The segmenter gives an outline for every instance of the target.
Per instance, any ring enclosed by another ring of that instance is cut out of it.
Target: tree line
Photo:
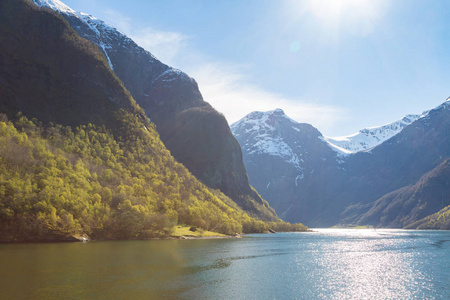
[[[20,114],[14,122],[8,120],[5,115],[0,116],[0,241],[58,240],[73,236],[87,236],[93,239],[141,239],[170,236],[176,224],[186,224],[226,234],[245,232],[264,232],[270,228],[281,231],[306,230],[302,224],[291,224],[283,222],[264,222],[254,218],[243,211],[231,200],[219,191],[210,189],[197,180],[183,165],[175,161],[161,141],[153,125],[143,127],[141,122],[133,115],[123,113],[122,134],[115,136],[106,128],[88,124],[73,128],[52,123],[44,125],[35,119],[30,120]]]

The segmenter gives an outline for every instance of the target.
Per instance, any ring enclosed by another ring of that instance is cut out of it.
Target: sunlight
[[[339,21],[343,16],[357,19],[370,17],[374,14],[376,14],[376,1],[362,0],[336,0],[332,1],[320,0],[309,1],[310,8],[313,14],[319,19],[324,22],[330,22],[334,23]]]
[[[347,32],[361,36],[365,36],[371,33],[379,20],[386,12],[390,2],[389,0],[307,0],[303,1],[293,1],[289,2],[289,8],[294,15],[295,20],[306,14],[312,15],[320,24],[325,30],[335,30],[344,27]]]
[[[415,264],[414,256],[409,250],[417,241],[417,236],[410,232],[391,229],[353,229],[327,228],[313,230],[330,241],[325,244],[320,244],[320,252],[324,255],[316,255],[315,258],[318,268],[311,270],[311,275],[321,278],[319,271],[324,270],[328,277],[326,281],[316,281],[313,288],[327,293],[332,290],[333,299],[392,299],[399,298],[404,299],[419,298],[420,289],[432,289],[430,283],[425,281],[426,273]],[[298,263],[304,264],[303,259],[299,258]],[[314,246],[319,250],[318,244]]]

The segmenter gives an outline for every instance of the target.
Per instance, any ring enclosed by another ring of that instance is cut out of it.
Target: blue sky
[[[309,123],[318,128],[324,135],[333,136],[349,135],[365,127],[377,126],[397,120],[410,113],[420,113],[445,101],[450,94],[450,1],[406,0],[284,0],[228,0],[224,1],[198,0],[130,1],[106,0],[62,0],[75,10],[91,14],[124,32],[165,63],[184,71],[196,79],[205,100],[209,102],[232,123],[254,110],[264,111],[281,108],[296,121]]]

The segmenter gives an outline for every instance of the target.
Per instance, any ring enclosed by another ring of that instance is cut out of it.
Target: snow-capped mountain
[[[242,146],[244,162],[246,166],[250,182],[270,204],[283,219],[292,222],[303,222],[310,226],[330,226],[340,223],[358,223],[361,215],[367,213],[373,203],[388,193],[417,183],[422,176],[444,161],[450,154],[450,98],[443,104],[420,115],[409,115],[400,121],[374,128],[363,130],[348,141],[353,143],[353,148],[346,149],[339,145],[332,144],[316,129],[310,125],[298,123],[286,116],[281,109],[267,112],[252,112],[230,127]],[[431,210],[442,209],[434,206]],[[406,210],[402,214],[412,213]],[[382,223],[373,223],[374,227]]]
[[[108,53],[113,48],[111,44],[111,39],[115,36],[114,38],[119,38],[123,40],[125,46],[130,44],[131,40],[114,28],[108,25],[102,21],[90,15],[81,12],[77,12],[58,0],[32,0],[38,7],[45,8],[49,8],[62,14],[68,17],[72,17],[76,18],[85,25],[89,27],[90,31],[83,31],[82,36],[96,43],[104,54],[111,68],[114,69],[114,65],[112,63]]]
[[[100,50],[103,52],[111,68],[114,69],[116,61],[113,62],[110,57],[119,51],[118,46],[122,46],[119,48],[129,49],[140,54],[144,54],[151,64],[156,64],[160,72],[155,72],[156,78],[163,74],[174,76],[179,76],[186,80],[194,80],[179,70],[170,67],[162,63],[148,51],[140,47],[124,34],[119,31],[115,28],[98,19],[91,15],[81,12],[77,12],[59,0],[32,0],[38,7],[45,8],[49,8],[60,13],[68,20],[70,25],[83,37],[98,45]],[[175,74],[168,74],[173,72]]]
[[[421,115],[415,115],[411,114],[398,121],[384,125],[375,127],[365,128],[354,134],[348,136],[336,137],[329,137],[325,136],[324,139],[333,147],[338,150],[348,154],[355,153],[361,151],[368,150],[379,145],[397,134],[407,126],[418,119]]]
[[[63,13],[77,15],[77,12],[72,9],[65,4],[58,0],[33,0],[34,3],[39,7],[46,7],[50,8],[55,11],[58,11]]]
[[[50,9],[59,13],[79,35],[95,44],[104,54],[108,64],[146,114],[156,126],[162,140],[173,156],[184,165],[199,179],[211,188],[219,189],[242,207],[264,219],[271,220],[277,220],[276,215],[250,186],[242,158],[240,146],[230,131],[226,119],[204,100],[195,81],[185,73],[166,65],[125,35],[113,27],[94,17],[84,13],[77,12],[58,0],[32,0],[40,9]]]
[[[338,153],[331,148],[317,129],[310,125],[299,123],[286,116],[281,108],[266,112],[252,112],[239,121],[231,125],[231,130],[241,145],[243,152],[243,156],[250,182],[278,213],[283,218],[290,220],[290,216],[296,205],[295,201],[307,195],[305,192],[309,186],[323,177],[323,172],[329,172],[335,174],[343,172]],[[300,219],[308,220],[308,215],[301,215]],[[304,210],[305,214],[309,214],[308,210]]]
[[[350,154],[371,149],[381,144],[401,132],[404,128],[420,118],[426,118],[431,111],[450,106],[450,96],[444,103],[433,109],[425,111],[421,114],[409,114],[400,120],[385,125],[367,128],[365,128],[354,134],[348,136],[336,137],[332,137],[324,136],[324,139],[336,150],[346,154]]]
[[[370,221],[371,226],[394,226],[405,227],[423,217],[423,211],[437,212],[450,203],[450,196],[447,192],[450,182],[447,175],[440,175],[430,181],[430,177],[435,177],[439,165],[450,158],[450,97],[445,102],[433,109],[424,112],[418,120],[407,126],[398,134],[371,150],[370,153],[360,152],[349,157],[349,164],[352,180],[348,187],[354,200],[354,205],[346,209],[342,216],[346,223],[353,223],[362,224]],[[441,201],[430,202],[431,198],[436,199],[436,193]]]
[[[248,141],[242,145],[243,151],[249,155],[258,154],[266,154],[279,157],[289,164],[293,165],[296,169],[301,170],[301,163],[305,161],[296,155],[291,147],[286,143],[284,139],[277,130],[278,122],[284,121],[291,124],[293,130],[300,131],[299,126],[302,126],[286,116],[281,109],[265,112],[253,112],[243,118],[229,127],[238,139],[242,136],[247,136],[252,139],[252,142]]]

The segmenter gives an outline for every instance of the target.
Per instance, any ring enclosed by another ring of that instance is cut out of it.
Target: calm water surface
[[[284,233],[248,236],[242,239],[137,241],[48,244],[26,244],[0,245],[0,299],[154,299],[158,298],[211,299],[450,299],[450,231],[361,230],[318,229],[310,233]]]

